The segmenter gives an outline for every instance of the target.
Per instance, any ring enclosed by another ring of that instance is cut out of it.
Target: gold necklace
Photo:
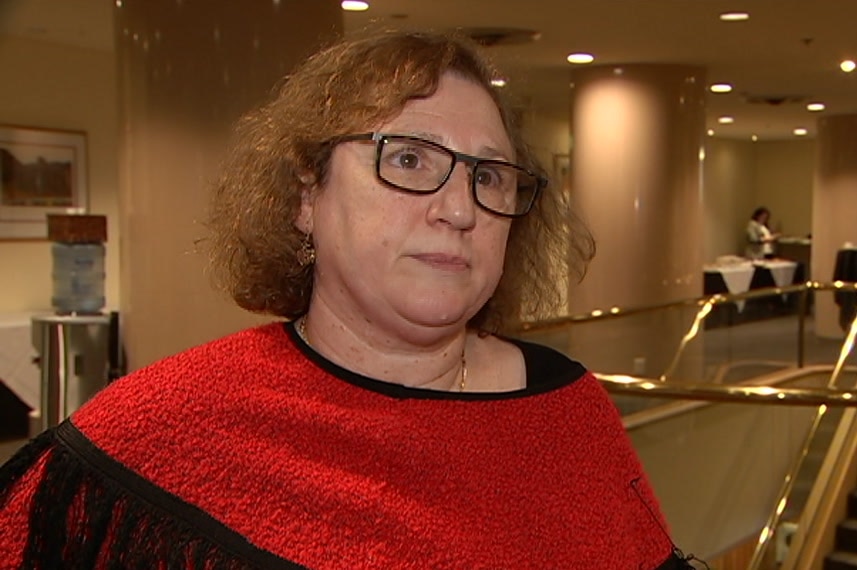
[[[467,376],[467,372],[465,352],[465,347],[463,347],[461,354],[461,374],[458,386],[458,391],[461,392],[465,391]],[[310,343],[306,333],[306,324],[307,318],[305,314],[298,320],[296,329],[300,337],[308,346],[312,347],[311,343]]]

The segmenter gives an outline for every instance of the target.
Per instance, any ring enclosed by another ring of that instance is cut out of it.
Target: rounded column
[[[846,243],[857,244],[857,225],[854,214],[857,210],[857,147],[854,143],[857,138],[857,114],[822,116],[817,123],[816,162],[813,189],[812,238],[812,280],[830,283],[833,279],[837,253]],[[816,295],[815,328],[819,337],[840,338],[845,334],[839,323],[839,309],[831,293],[820,293]]]
[[[705,134],[705,69],[681,65],[636,64],[580,68],[572,74],[571,132],[572,194],[597,240],[597,254],[582,284],[571,284],[568,302],[573,313],[644,306],[702,295],[703,236],[702,219],[702,168]],[[693,317],[686,311],[667,311],[619,320],[605,330],[606,337],[586,341],[612,346],[603,363],[591,363],[595,369],[631,371],[644,376],[658,376],[668,368],[679,344],[671,338],[681,339]],[[681,377],[694,373],[676,370]]]
[[[702,267],[702,204],[701,167],[705,130],[704,102],[705,94],[704,69],[696,67],[669,65],[629,65],[586,68],[574,73],[572,109],[572,191],[595,235],[598,253],[583,284],[572,291],[571,302],[575,311],[599,308],[648,304],[701,295]]]

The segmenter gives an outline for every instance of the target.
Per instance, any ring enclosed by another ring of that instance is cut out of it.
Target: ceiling
[[[709,82],[729,82],[735,86],[731,94],[708,94],[707,121],[716,136],[765,140],[794,138],[793,128],[805,127],[813,137],[817,116],[825,114],[857,113],[857,71],[847,75],[837,67],[842,59],[857,59],[857,0],[371,0],[368,12],[345,14],[346,31],[369,27],[450,28],[514,28],[537,31],[538,39],[524,44],[495,45],[489,49],[500,66],[509,71],[509,89],[545,113],[562,117],[567,115],[571,66],[564,57],[573,50],[594,53],[597,64],[666,63],[696,64],[706,68]],[[112,50],[112,0],[0,0],[0,33],[103,50]],[[718,13],[737,10],[749,12],[750,19],[743,22],[720,22]],[[821,113],[811,113],[804,108],[809,101],[821,101],[828,107]],[[720,115],[731,115],[736,121],[731,125],[717,124]],[[297,0],[270,0],[286,5]]]

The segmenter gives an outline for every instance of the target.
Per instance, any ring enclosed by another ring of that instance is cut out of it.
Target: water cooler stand
[[[37,352],[40,371],[40,417],[37,425],[30,428],[39,432],[59,424],[74,411],[108,383],[110,372],[111,315],[96,314],[92,315],[53,315],[32,317],[32,343]]]

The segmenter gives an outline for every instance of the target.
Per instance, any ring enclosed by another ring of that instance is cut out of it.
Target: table
[[[836,281],[857,282],[857,248],[853,247],[844,247],[837,252],[833,278]],[[857,293],[850,291],[834,291],[834,301],[840,308],[839,323],[843,331],[848,331],[852,322],[857,314]]]
[[[728,293],[739,294],[752,290],[773,287],[783,287],[804,280],[804,272],[802,264],[789,260],[775,259],[723,264],[712,264],[704,266],[704,294],[708,295]],[[707,328],[779,316],[795,311],[797,304],[794,298],[783,297],[752,299],[748,301],[737,301],[732,304],[715,306],[713,314],[705,320]]]
[[[30,412],[40,407],[40,370],[34,362],[36,351],[31,342],[31,313],[1,313],[0,318],[0,437],[21,438],[32,434]]]
[[[718,265],[712,264],[704,266],[705,279],[704,284],[704,293],[708,295],[722,293],[739,294],[754,289],[769,287],[783,287],[793,284],[796,279],[803,280],[803,271],[799,271],[799,264],[792,260],[763,260],[725,265]],[[722,285],[718,284],[717,275],[722,279]]]
[[[784,287],[793,284],[798,266],[797,262],[785,260],[763,260],[754,262],[756,268],[764,269],[770,272],[775,286],[780,287]]]
[[[37,355],[31,339],[31,319],[34,313],[2,313],[0,317],[0,380],[23,402],[32,409],[38,409],[40,398],[40,370],[33,360]]]
[[[722,279],[727,291],[732,294],[739,294],[748,291],[755,271],[755,267],[751,261],[746,263],[727,265],[707,265],[703,268],[705,273],[714,274],[718,274]],[[726,291],[717,291],[721,293]]]
[[[746,262],[737,264],[723,265],[706,265],[704,268],[704,286],[705,294],[714,294],[727,292],[731,294],[738,294],[746,292],[749,290],[755,272],[755,268],[752,262]],[[739,312],[743,311],[745,301],[737,301],[736,306]],[[722,280],[723,286],[719,285],[717,281],[718,277]]]

